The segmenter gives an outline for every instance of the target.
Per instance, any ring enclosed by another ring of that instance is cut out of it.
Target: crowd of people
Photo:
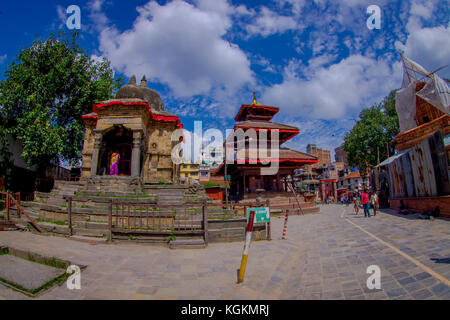
[[[352,201],[354,206],[355,213],[357,216],[361,207],[364,211],[364,216],[367,217],[371,217],[370,210],[371,208],[373,211],[373,216],[376,216],[379,205],[378,195],[374,192],[370,192],[366,189],[361,193],[357,192],[354,196]]]
[[[379,208],[379,201],[378,196],[376,192],[369,192],[367,188],[361,193],[357,191],[354,193],[345,194],[338,197],[338,203],[348,205],[353,204],[356,216],[358,214],[360,209],[362,209],[365,217],[371,217],[371,211],[373,212],[373,216],[376,216],[377,212]],[[324,203],[334,203],[334,197],[327,197]]]

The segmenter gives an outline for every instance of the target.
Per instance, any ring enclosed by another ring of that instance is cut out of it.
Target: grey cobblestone
[[[82,274],[82,290],[68,292],[65,286],[57,287],[42,295],[40,299],[259,299],[328,299],[370,300],[380,299],[449,299],[450,293],[448,286],[430,274],[428,268],[448,279],[450,264],[444,262],[450,255],[450,220],[436,219],[432,222],[412,219],[385,211],[369,219],[351,214],[351,207],[329,205],[322,206],[320,214],[290,217],[286,241],[279,240],[284,220],[273,217],[272,222],[272,242],[258,241],[251,244],[244,284],[236,284],[236,271],[239,267],[243,246],[243,242],[211,244],[204,250],[172,250],[162,247],[134,244],[100,245],[94,246],[57,237],[44,237],[28,233],[12,232],[0,232],[0,244],[28,250],[48,256],[53,256],[89,266]],[[369,290],[366,286],[367,275],[366,268],[371,265],[378,265],[381,270],[381,290]],[[424,269],[368,234],[367,231],[424,264]],[[27,299],[22,295],[0,285],[0,299]]]

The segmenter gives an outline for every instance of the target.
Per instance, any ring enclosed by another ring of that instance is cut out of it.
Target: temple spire
[[[252,105],[261,105],[257,102],[256,97],[256,93],[254,89],[253,91],[253,100]]]
[[[132,85],[136,85],[136,77],[134,74],[130,79],[129,84]]]
[[[141,87],[147,87],[147,83],[146,76],[144,75],[141,80],[141,85],[140,83]]]

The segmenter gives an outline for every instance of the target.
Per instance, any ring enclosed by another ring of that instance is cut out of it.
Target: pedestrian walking
[[[354,197],[354,206],[355,214],[357,215],[359,211],[360,199],[359,193],[356,193]]]
[[[376,216],[377,210],[378,205],[379,207],[378,196],[376,192],[375,191],[371,196],[370,200],[373,210],[373,215]]]
[[[370,205],[370,201],[368,191],[367,189],[364,189],[364,191],[361,196],[361,200],[364,210],[364,216],[366,217],[370,217],[370,213],[369,209]]]

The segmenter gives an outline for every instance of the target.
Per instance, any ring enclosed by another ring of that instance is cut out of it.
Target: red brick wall
[[[222,202],[223,200],[223,195],[222,188],[207,188],[206,191],[207,196],[212,199],[217,200]]]
[[[407,209],[416,210],[421,213],[431,210],[434,210],[437,205],[440,209],[440,216],[450,218],[450,196],[443,196],[441,197],[412,198],[392,199],[389,200],[391,209],[397,210],[400,206],[400,200],[404,200],[403,201]]]
[[[331,154],[329,150],[315,149],[314,149],[310,152],[312,152],[312,155],[318,158],[318,162],[313,165],[312,164],[312,168],[318,168],[328,165],[330,162],[331,164]]]

